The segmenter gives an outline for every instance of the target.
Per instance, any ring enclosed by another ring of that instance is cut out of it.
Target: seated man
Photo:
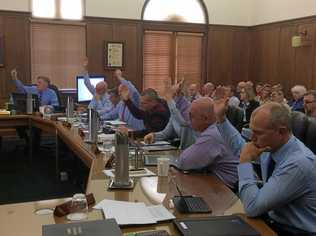
[[[305,113],[307,116],[316,118],[316,90],[309,90],[304,96],[303,101],[304,99],[304,107]]]
[[[237,166],[239,162],[237,156],[233,154],[224,141],[219,132],[216,125],[216,119],[212,99],[208,97],[203,97],[193,102],[191,106],[190,113],[191,123],[192,127],[195,131],[200,132],[200,134],[193,145],[183,151],[177,161],[177,165],[180,169],[187,170],[198,170],[205,169],[215,175],[229,187],[235,189],[238,179],[237,170]]]
[[[187,93],[188,91],[188,99],[191,103],[192,102],[197,99],[201,97],[201,96],[198,90],[199,90],[198,87],[198,85],[196,84],[191,84],[188,88]]]
[[[316,233],[316,174],[315,170],[316,166],[316,157],[305,145],[292,135],[290,123],[290,111],[284,106],[275,102],[267,103],[259,107],[252,113],[250,121],[250,127],[252,131],[251,142],[245,143],[240,134],[225,118],[225,104],[227,100],[223,99],[215,104],[215,107],[219,122],[218,127],[224,139],[230,146],[234,153],[240,156],[240,163],[238,167],[239,185],[239,194],[247,216],[256,217],[266,213],[273,222],[272,227],[282,235],[310,235],[307,233]],[[258,186],[251,161],[259,160],[261,167],[262,176],[264,184],[260,189]]]
[[[59,104],[57,96],[54,90],[50,89],[49,86],[50,82],[49,78],[42,76],[37,77],[37,81],[36,86],[26,86],[18,79],[17,75],[17,71],[18,70],[14,69],[11,72],[11,76],[12,80],[15,84],[17,92],[22,93],[30,93],[38,95],[39,101],[41,106],[45,105],[49,105],[55,107],[59,106]]]
[[[202,88],[202,93],[204,97],[211,97],[211,99],[215,90],[215,85],[213,83],[209,82],[205,84],[204,85]]]
[[[180,148],[184,149],[188,147],[195,142],[195,136],[194,132],[190,126],[189,115],[190,104],[181,92],[180,85],[176,85],[167,91],[166,90],[165,98],[167,102],[171,115],[168,123],[166,127],[162,131],[154,133],[148,133],[144,138],[145,143],[151,143],[156,141],[169,140],[176,138],[180,138]],[[188,132],[184,132],[186,128]]]
[[[120,69],[116,69],[114,72],[114,76],[113,76],[116,81],[117,81],[119,85],[124,85],[128,87],[130,94],[130,96],[135,105],[138,107],[140,102],[140,94],[137,89],[133,84],[132,82],[125,79],[122,75],[122,71]]]
[[[37,83],[36,86],[24,86],[22,82],[17,78],[17,72],[14,68],[11,72],[11,77],[13,82],[15,83],[17,91],[21,93],[30,93],[35,94],[38,96],[39,100],[41,106],[48,106],[57,107],[61,104],[59,104],[57,96],[54,90],[53,90],[48,87],[50,82],[48,78],[43,76],[39,76],[37,79]],[[40,140],[41,130],[36,128],[32,128],[32,133],[33,147],[32,147],[34,151],[38,151],[38,149],[40,145]],[[19,127],[16,129],[18,134],[21,138],[25,139],[26,145],[25,153],[26,152],[28,152],[29,144],[29,136],[26,131],[26,127]]]
[[[89,78],[88,69],[88,59],[85,59],[84,64],[84,66],[85,70],[83,74],[84,76],[84,81],[85,85],[89,91],[93,96],[93,98],[90,103],[88,107],[90,109],[94,108],[93,109],[97,110],[99,114],[102,113],[106,112],[111,109],[112,105],[109,99],[109,96],[107,92],[108,88],[107,82],[103,81],[99,82],[95,88],[91,83]]]
[[[131,130],[138,131],[143,130],[145,129],[144,125],[143,120],[135,118],[131,113],[129,109],[125,103],[121,100],[121,91],[128,85],[122,85],[122,83],[119,87],[118,92],[120,96],[120,100],[116,106],[108,112],[101,114],[101,120],[116,120],[118,119],[126,123],[128,128],[133,129]]]
[[[132,115],[137,119],[143,120],[145,128],[144,130],[134,132],[134,137],[142,137],[147,134],[151,132],[157,132],[163,130],[166,126],[169,121],[170,116],[170,112],[166,103],[164,100],[160,99],[156,91],[150,88],[145,90],[141,95],[140,102],[140,107],[138,108],[131,99],[129,90],[127,86],[121,86],[121,96],[124,102],[127,106]]]

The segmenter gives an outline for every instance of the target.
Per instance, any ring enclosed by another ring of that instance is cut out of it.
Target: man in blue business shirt
[[[49,84],[50,82],[48,78],[43,76],[38,76],[36,86],[26,86],[18,79],[17,75],[17,71],[18,70],[14,69],[11,72],[11,76],[12,80],[15,84],[17,92],[22,93],[30,93],[38,95],[39,100],[41,106],[48,106],[57,107],[60,105],[56,94],[55,91],[49,88]],[[36,128],[32,128],[32,132],[33,148],[34,151],[38,151],[38,149],[40,145],[40,138],[41,130]],[[25,139],[27,145],[26,146],[26,152],[28,151],[29,145],[29,137],[27,133],[26,132],[26,128],[24,127],[17,127],[17,132],[21,138]]]
[[[198,133],[195,143],[183,151],[175,164],[179,169],[186,170],[205,170],[215,175],[228,186],[233,190],[235,190],[238,179],[237,173],[238,157],[232,153],[230,149],[221,136],[216,125],[216,119],[213,104],[214,103],[212,99],[208,97],[203,97],[192,102],[190,110],[190,116],[192,128]]]
[[[85,70],[83,74],[84,78],[84,81],[85,85],[89,91],[93,96],[92,100],[88,106],[89,109],[95,109],[101,115],[107,112],[112,109],[113,104],[111,103],[109,98],[109,94],[107,93],[108,87],[107,83],[104,81],[99,82],[95,88],[91,83],[89,78],[88,69],[88,60],[87,57],[84,61],[84,66]]]
[[[18,70],[14,69],[11,72],[11,76],[12,80],[15,84],[17,92],[22,93],[30,93],[38,95],[40,103],[41,106],[45,105],[49,105],[55,107],[59,106],[61,104],[59,104],[57,96],[54,90],[50,89],[49,86],[50,80],[46,77],[42,76],[38,76],[36,86],[26,86],[18,79],[17,75],[17,71]]]
[[[152,143],[156,141],[169,140],[176,138],[180,138],[180,148],[183,149],[187,148],[195,142],[195,133],[190,124],[189,112],[190,108],[190,103],[185,97],[182,93],[181,88],[182,82],[179,83],[173,86],[172,85],[170,89],[166,89],[164,97],[167,103],[170,113],[170,118],[168,123],[166,127],[162,131],[148,134],[144,138],[145,143]]]
[[[252,114],[250,121],[250,127],[252,131],[251,142],[246,143],[238,132],[229,122],[225,117],[225,104],[228,100],[224,98],[217,102],[215,107],[219,122],[218,127],[223,137],[235,153],[240,155],[240,163],[238,167],[239,183],[239,194],[247,215],[253,217],[259,216],[267,213],[270,219],[268,221],[274,229],[283,235],[309,235],[316,234],[316,157],[305,145],[292,135],[290,124],[290,112],[286,107],[280,104],[271,102],[263,105],[255,110]],[[264,185],[260,188],[257,186],[256,179],[251,162],[257,160],[259,161],[261,165],[262,176]]]
[[[143,121],[134,117],[127,106],[123,101],[120,101],[115,107],[109,111],[102,114],[101,115],[101,120],[114,120],[118,119],[126,123],[127,123],[128,128],[132,129],[136,131],[142,130],[145,128],[144,125]],[[122,88],[127,87],[131,94],[131,99],[138,107],[139,105],[140,95],[138,91],[133,84],[129,81],[123,78],[121,70],[117,69],[114,73],[114,77],[117,81],[120,84],[118,88],[119,94],[121,94],[121,92]]]

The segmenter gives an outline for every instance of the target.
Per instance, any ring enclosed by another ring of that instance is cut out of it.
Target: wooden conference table
[[[102,171],[107,160],[107,158],[103,153],[95,154],[92,146],[83,142],[80,136],[71,129],[65,127],[59,122],[49,120],[45,120],[40,117],[34,116],[24,116],[0,116],[0,131],[9,127],[27,126],[39,128],[46,132],[55,135],[57,144],[60,140],[66,144],[85,164],[90,170],[86,193],[93,193],[97,202],[105,199],[110,199],[135,202],[143,202],[147,205],[150,205],[162,203],[173,213],[178,217],[194,217],[199,216],[239,214],[262,235],[276,235],[273,231],[260,220],[247,218],[243,213],[243,208],[241,203],[237,196],[219,180],[215,176],[203,175],[186,175],[172,168],[171,169],[168,177],[146,177],[135,180],[136,184],[134,190],[107,191],[107,185],[110,180],[106,178]],[[42,236],[42,225],[48,224],[67,223],[66,217],[56,217],[52,214],[44,215],[38,215],[34,213],[39,209],[46,208],[53,208],[57,205],[69,200],[69,199],[56,199],[4,205],[0,205],[0,235],[7,236]],[[204,198],[212,210],[212,214],[196,215],[181,215],[169,207],[169,200],[172,196],[177,195],[176,188],[169,178],[174,178],[179,186],[185,194],[193,194]],[[151,230],[164,229],[168,231],[171,235],[179,235],[177,231],[171,222],[165,222],[147,226],[135,226],[122,228],[123,233]],[[104,217],[101,211],[89,209],[88,220],[104,219]],[[58,149],[56,152],[56,172],[58,169]]]

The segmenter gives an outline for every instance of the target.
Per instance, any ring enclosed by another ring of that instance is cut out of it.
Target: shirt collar
[[[288,148],[295,142],[295,138],[292,134],[291,136],[287,143],[286,143],[277,150],[276,152],[272,153],[271,154],[272,159],[277,163],[279,163],[287,157],[287,153],[289,149]]]

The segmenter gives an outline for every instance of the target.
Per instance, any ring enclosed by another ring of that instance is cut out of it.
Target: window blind
[[[159,92],[165,91],[166,81],[171,81],[172,73],[171,69],[172,69],[172,32],[165,32],[155,31],[157,32],[150,31],[146,31],[144,36],[143,59],[143,84],[144,89],[151,87],[155,89]]]
[[[85,27],[80,25],[67,25],[43,23],[32,23],[31,28],[31,51],[32,73],[32,83],[36,82],[36,78],[40,75],[46,76],[50,78],[51,82],[60,88],[76,88],[75,77],[84,70],[82,63],[86,54],[86,44]]]

